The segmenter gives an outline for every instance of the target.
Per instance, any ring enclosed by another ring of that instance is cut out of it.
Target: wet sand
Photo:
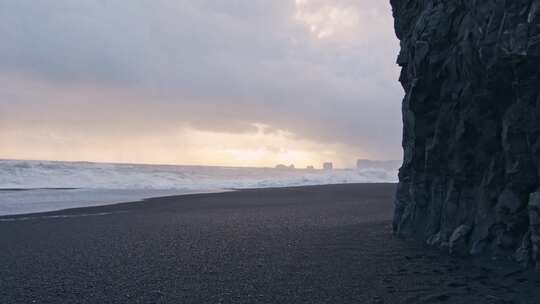
[[[0,303],[421,303],[540,303],[540,276],[532,271],[525,271],[510,262],[490,259],[453,258],[413,242],[404,242],[391,234],[391,222],[395,184],[352,184],[290,188],[245,190],[218,194],[202,194],[152,199],[148,201],[17,216],[0,217]]]

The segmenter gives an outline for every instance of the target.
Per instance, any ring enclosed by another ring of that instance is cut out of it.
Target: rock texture
[[[404,162],[399,174],[400,181],[396,198],[394,229],[401,236],[418,238],[456,254],[474,254],[488,251],[493,253],[513,256],[525,264],[540,264],[540,145],[540,0],[392,0],[396,34],[401,42],[401,51],[397,60],[402,69],[400,80],[406,93],[403,103],[403,134]]]

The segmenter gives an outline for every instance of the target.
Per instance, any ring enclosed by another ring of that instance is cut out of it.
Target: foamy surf
[[[0,160],[0,189],[5,190],[0,192],[0,215],[8,215],[52,211],[71,208],[95,206],[140,200],[154,197],[200,193],[221,192],[233,189],[278,187],[350,183],[397,182],[397,171],[380,168],[324,170],[308,170],[304,169],[282,170],[271,168],[249,168],[227,167],[119,164],[76,162],[7,160]]]

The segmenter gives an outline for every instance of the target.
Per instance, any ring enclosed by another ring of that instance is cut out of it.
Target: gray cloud
[[[302,13],[315,15],[329,3],[345,12],[355,13],[354,28],[334,33],[329,37],[318,39],[303,20],[299,20],[297,6],[294,1],[240,0],[213,1],[143,0],[120,1],[72,0],[0,0],[0,73],[5,75],[16,74],[50,83],[54,87],[88,86],[145,93],[146,97],[135,101],[111,98],[98,106],[115,109],[139,107],[141,112],[150,112],[147,118],[139,123],[141,130],[185,124],[204,130],[240,132],[253,130],[252,123],[259,122],[290,131],[300,137],[322,142],[338,142],[369,151],[372,157],[393,158],[400,156],[400,101],[402,92],[397,83],[397,70],[394,64],[398,45],[393,35],[389,4],[378,0],[362,1],[342,0],[330,1],[314,0],[301,5]],[[3,111],[21,108],[21,116],[49,102],[38,98],[20,103],[17,91],[5,93],[13,98],[0,100]],[[91,116],[85,118],[90,122],[103,125],[114,124],[114,120]],[[52,112],[57,111],[60,106],[47,108]],[[123,115],[129,116],[131,111],[126,110]]]

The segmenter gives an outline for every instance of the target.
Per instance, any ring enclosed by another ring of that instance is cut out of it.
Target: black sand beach
[[[531,271],[525,271],[511,263],[499,260],[453,258],[417,244],[396,239],[391,232],[391,222],[395,184],[352,184],[291,188],[248,190],[217,194],[204,194],[154,199],[150,201],[0,218],[0,303],[420,303],[540,303],[540,277]]]

